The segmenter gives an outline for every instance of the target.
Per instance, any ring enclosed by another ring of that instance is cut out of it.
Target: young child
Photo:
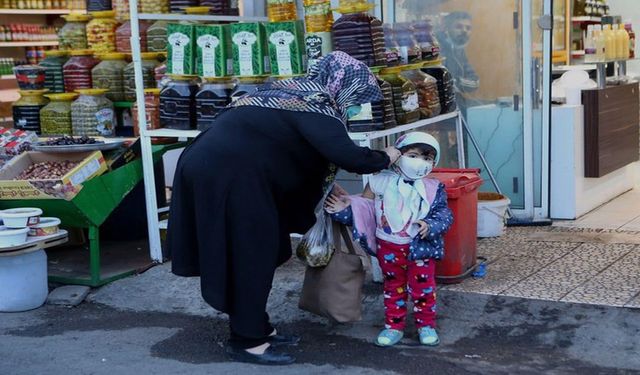
[[[389,169],[370,177],[362,198],[332,195],[327,199],[326,208],[334,220],[354,227],[354,238],[368,251],[376,255],[384,275],[385,328],[377,337],[376,344],[380,346],[393,346],[403,338],[407,311],[407,295],[412,297],[414,317],[421,344],[432,346],[440,344],[436,329],[435,259],[441,259],[443,255],[443,237],[453,220],[443,185],[438,180],[427,177],[440,158],[439,145],[435,138],[423,132],[413,132],[400,137],[395,145],[402,153],[401,158]],[[373,200],[375,216],[375,230],[371,230],[362,217],[367,214],[362,204],[363,199]],[[375,244],[367,235],[375,238]]]

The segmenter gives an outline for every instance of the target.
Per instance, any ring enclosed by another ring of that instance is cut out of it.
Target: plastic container
[[[194,7],[198,6],[198,0],[170,0],[169,3],[170,12],[173,13],[185,13],[185,9],[190,7]]]
[[[386,66],[391,67],[400,65],[401,61],[400,56],[400,48],[394,37],[393,29],[388,23],[383,26],[384,33],[385,47],[385,54]]]
[[[422,60],[427,61],[433,61],[439,59],[440,55],[440,46],[433,31],[433,25],[430,19],[414,22],[412,26],[413,35],[421,48],[422,54]]]
[[[160,129],[160,123],[159,112],[160,102],[159,98],[160,94],[160,89],[154,88],[144,90],[146,126],[147,130]],[[140,130],[138,118],[138,105],[135,101],[132,108],[132,112],[134,127],[134,136],[139,137],[140,135]]]
[[[86,9],[88,12],[105,11],[111,11],[112,7],[112,1],[110,0],[86,0]]]
[[[65,92],[72,92],[79,89],[87,89],[92,87],[92,80],[91,71],[100,61],[93,57],[93,52],[90,50],[75,50],[70,52],[71,57],[63,66]]]
[[[453,77],[447,69],[443,66],[436,67],[432,67],[422,68],[422,71],[428,74],[436,79],[438,83],[438,90],[440,99],[441,113],[449,113],[453,111],[457,108],[456,103],[456,97]]]
[[[478,169],[435,169],[429,176],[437,179],[445,185],[448,201],[448,206],[451,210],[454,218],[453,223],[449,230],[445,235],[444,240],[445,245],[444,258],[436,263],[436,275],[442,283],[459,283],[474,267],[476,263],[477,227],[477,219],[478,199],[477,192],[483,181],[480,176]]]
[[[73,133],[71,112],[71,103],[78,95],[75,93],[58,93],[46,95],[46,97],[50,99],[50,102],[40,110],[40,121],[41,133],[42,135],[51,136],[70,135]]]
[[[329,0],[305,0],[303,4],[304,6],[304,16],[306,32],[310,32],[314,33],[319,32],[330,32],[334,21],[333,18],[333,13],[331,9],[331,5]]]
[[[40,217],[43,213],[42,209],[38,208],[25,207],[23,208],[18,208],[8,209],[0,211],[0,217],[3,221],[3,225],[7,228],[13,229],[18,228],[26,228],[38,224],[40,221]]]
[[[4,255],[0,256],[0,285],[11,286],[11,287],[0,288],[0,312],[17,312],[30,310],[40,307],[45,301],[48,295],[47,264],[47,258],[44,249],[31,252],[23,252],[13,255]]]
[[[204,130],[211,126],[217,113],[231,103],[231,96],[235,85],[228,79],[206,79],[201,85],[200,89],[197,93],[195,98],[196,102],[197,122],[197,126],[198,130]]]
[[[105,95],[107,90],[101,89],[83,89],[77,90],[80,95],[71,105],[72,113],[72,119],[73,135],[78,136],[87,136],[91,137],[98,136],[109,136],[113,135],[114,129],[114,109],[113,104]]]
[[[160,20],[154,23],[147,29],[146,34],[146,41],[147,51],[152,52],[167,52],[167,26],[168,22]]]
[[[3,248],[17,246],[24,244],[26,242],[28,234],[31,230],[28,228],[21,228],[15,229],[9,228],[5,226],[0,226],[0,248]]]
[[[399,67],[383,69],[380,73],[380,77],[391,85],[393,96],[394,110],[396,117],[396,121],[398,125],[408,124],[420,120],[419,100],[415,85],[410,81],[400,75],[401,70]]]
[[[413,30],[410,23],[398,23],[394,25],[393,30],[394,39],[399,48],[399,54],[401,64],[413,64],[422,61],[422,50],[420,45],[413,34]]]
[[[48,99],[43,96],[48,90],[19,90],[21,98],[12,105],[14,128],[22,130],[33,131],[40,135],[40,110],[48,103]]]
[[[175,129],[184,130],[197,129],[196,115],[195,96],[198,90],[197,76],[171,75],[170,80],[160,93],[160,121],[161,127]]]
[[[238,99],[248,93],[252,93],[261,85],[265,84],[267,77],[263,76],[255,76],[251,77],[238,77],[235,88],[231,95],[231,100],[232,102]]]
[[[267,14],[270,22],[274,22],[293,21],[297,19],[297,13],[296,0],[267,0]]]
[[[381,21],[367,13],[374,6],[363,0],[361,1],[341,1],[338,11],[344,14],[332,24],[332,32],[334,47],[335,51],[342,51],[370,66],[386,66],[384,33]]]
[[[45,68],[45,83],[44,87],[52,93],[64,93],[64,81],[63,66],[68,60],[68,51],[51,50],[46,52],[43,62],[42,60],[39,65]]]
[[[201,6],[205,6],[210,8],[210,14],[219,15],[228,15],[231,11],[231,7],[230,0],[200,0],[199,5]]]
[[[413,65],[415,66],[407,66],[405,70],[400,74],[404,77],[411,81],[416,87],[416,91],[418,95],[418,102],[421,118],[425,119],[434,117],[440,114],[441,111],[438,88],[436,79],[421,71],[420,66]]]
[[[139,4],[139,11],[142,13],[149,13],[154,14],[165,13],[169,13],[169,0],[140,0],[138,4]]]
[[[49,236],[55,234],[59,231],[59,227],[61,223],[60,219],[53,217],[41,217],[39,223],[30,227],[28,235],[34,237],[38,237]]]
[[[115,33],[118,23],[115,19],[115,12],[111,10],[105,11],[97,11],[90,13],[93,18],[86,26],[88,48],[92,49],[96,53],[101,53],[112,52],[116,50],[116,35]]]
[[[380,87],[384,98],[383,101],[383,107],[384,113],[383,120],[384,128],[389,129],[393,128],[397,126],[397,122],[394,108],[394,104],[393,89],[390,83],[382,79],[378,74],[377,78],[378,84]]]
[[[115,13],[115,19],[121,23],[130,19],[130,11],[129,0],[112,0],[112,8]]]
[[[38,65],[21,65],[13,67],[13,71],[15,76],[17,80],[18,85],[21,90],[41,90],[45,88],[45,68]]]
[[[62,50],[72,50],[87,49],[87,37],[86,26],[90,18],[88,15],[72,13],[63,17],[67,23],[58,31],[59,47]]]
[[[511,202],[509,198],[497,193],[486,193],[482,192],[478,194],[478,208],[477,231],[477,237],[483,238],[496,237],[503,235],[505,230],[505,225],[507,218],[507,210]]]
[[[101,62],[92,69],[92,88],[107,89],[106,97],[112,101],[121,101],[125,100],[124,85],[124,78],[123,73],[127,64],[125,60],[125,54],[121,53],[107,53],[100,56]]]
[[[131,37],[131,25],[130,21],[126,21],[116,29],[116,49],[118,52],[127,53],[131,53],[131,45],[130,41]],[[147,37],[146,33],[151,25],[148,21],[139,21],[139,26],[140,44],[141,52],[147,52]]]
[[[158,53],[148,52],[141,54],[141,66],[142,70],[143,86],[145,89],[150,88],[155,88],[157,84],[155,78],[155,68],[159,65],[158,58]],[[135,80],[134,65],[132,61],[125,67],[123,72],[124,80],[124,98],[128,101],[136,101],[135,87],[136,89]]]

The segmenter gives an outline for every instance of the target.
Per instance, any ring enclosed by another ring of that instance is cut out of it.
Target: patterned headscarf
[[[290,111],[319,113],[336,118],[346,123],[347,107],[365,104],[382,100],[383,96],[375,78],[366,65],[343,52],[336,51],[322,57],[310,70],[307,76],[287,79],[263,85],[254,92],[246,95],[232,103],[229,107],[254,106],[281,109]]]

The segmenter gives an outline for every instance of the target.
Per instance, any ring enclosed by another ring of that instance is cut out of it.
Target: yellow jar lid
[[[70,101],[75,99],[78,95],[77,93],[56,93],[54,94],[49,94],[45,95],[45,96],[53,101]]]
[[[150,94],[159,95],[161,90],[158,88],[147,88],[149,89],[144,89],[144,93],[146,94]]]
[[[171,74],[167,74],[167,75],[170,79],[179,80],[186,80],[193,79],[199,77],[196,75],[187,75]]]
[[[74,90],[81,95],[89,95],[91,96],[102,95],[109,91],[108,89],[76,89],[78,90]]]
[[[159,53],[155,52],[144,52],[139,55],[141,55],[141,59],[146,60],[157,59],[160,55]]]
[[[115,11],[111,10],[108,10],[104,11],[98,11],[90,12],[89,14],[94,18],[115,18]]]
[[[214,83],[231,82],[231,77],[226,76],[224,77],[202,77],[202,80],[205,82],[210,83]]]
[[[84,56],[93,55],[93,50],[89,49],[81,49],[77,50],[71,50],[70,53],[71,56]]]
[[[99,53],[95,56],[103,60],[124,60],[127,54],[123,53],[113,52],[110,52],[106,53]]]
[[[403,71],[412,70],[418,70],[422,68],[423,64],[423,62],[421,62],[419,63],[409,64],[400,66]]]
[[[185,13],[188,14],[198,14],[200,15],[209,14],[211,8],[206,6],[198,6],[194,7],[189,7],[185,8]]]
[[[342,5],[335,9],[331,9],[339,13],[344,14],[363,12],[367,12],[375,8],[375,5],[367,2],[363,2],[365,3],[360,3],[349,5]]]
[[[46,89],[43,89],[41,90],[18,90],[21,96],[39,96],[44,94],[50,90]]]
[[[70,13],[70,14],[62,16],[67,22],[86,22],[90,20],[91,18],[89,15],[76,13]]]
[[[45,57],[62,56],[67,56],[69,53],[69,51],[65,50],[47,50],[49,51],[45,51]]]
[[[403,69],[403,67],[401,66],[397,66],[395,67],[387,67],[380,70],[380,74],[384,75],[391,74],[396,74],[400,73]]]

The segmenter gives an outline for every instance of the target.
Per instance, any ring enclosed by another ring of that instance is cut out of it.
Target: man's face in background
[[[458,46],[463,47],[469,42],[472,25],[470,19],[458,19],[453,22],[453,24],[448,26],[448,33],[451,40],[453,42]]]

